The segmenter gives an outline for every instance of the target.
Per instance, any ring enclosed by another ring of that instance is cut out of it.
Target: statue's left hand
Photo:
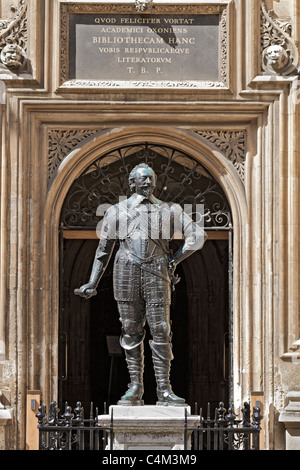
[[[75,294],[85,298],[86,299],[88,299],[92,297],[93,296],[97,295],[97,292],[94,285],[88,283],[82,286],[78,289],[75,289],[74,292]]]

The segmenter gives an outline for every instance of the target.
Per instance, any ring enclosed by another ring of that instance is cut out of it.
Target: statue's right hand
[[[75,295],[78,295],[87,299],[91,298],[93,296],[97,295],[97,292],[94,285],[90,283],[89,283],[80,287],[79,289],[75,289],[74,291]]]

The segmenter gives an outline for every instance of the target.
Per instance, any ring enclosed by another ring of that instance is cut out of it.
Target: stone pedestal
[[[13,415],[13,411],[11,408],[7,409],[1,408],[1,402],[0,405],[0,450],[5,450],[6,448],[6,435],[5,428],[12,420]]]
[[[113,412],[113,423],[114,435],[113,450],[184,450],[185,409],[187,412],[187,427],[196,426],[199,424],[199,417],[195,416],[191,416],[190,407],[142,406],[116,406],[110,406],[109,415],[99,416],[99,424],[105,427],[110,425]],[[187,431],[187,450],[190,450],[191,435],[191,431]],[[108,450],[110,447],[110,443],[108,443]]]
[[[289,392],[287,395],[288,403],[286,407],[279,417],[279,422],[283,422],[285,426],[286,432],[286,450],[300,450],[300,392]]]

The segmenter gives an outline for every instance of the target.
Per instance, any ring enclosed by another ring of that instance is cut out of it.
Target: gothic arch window
[[[202,205],[202,212],[204,219],[204,227],[211,229],[229,229],[231,225],[231,212],[224,191],[215,179],[199,161],[183,152],[170,146],[160,146],[155,144],[141,143],[116,149],[100,157],[86,168],[79,178],[75,180],[66,197],[61,214],[61,229],[95,229],[101,217],[96,215],[99,205],[117,203],[120,196],[130,196],[130,189],[128,183],[129,174],[133,167],[139,163],[146,162],[151,166],[158,176],[155,196],[162,200],[176,202],[183,206],[188,205],[192,208],[192,212],[196,214],[196,205]]]

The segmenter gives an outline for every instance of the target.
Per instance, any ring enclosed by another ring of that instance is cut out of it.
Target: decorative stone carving
[[[61,8],[63,13],[80,13],[78,12],[87,13],[120,13],[127,14],[134,13],[135,9],[131,4],[115,4],[110,3],[106,4],[80,3],[71,2],[69,3],[62,3]],[[223,10],[225,6],[221,4],[204,5],[202,4],[198,5],[186,4],[180,4],[176,5],[172,4],[152,4],[153,13],[159,14],[168,13],[173,13],[175,12],[183,14],[191,14],[195,13],[208,14],[220,14]]]
[[[273,45],[268,47],[264,50],[263,57],[263,62],[265,66],[265,70],[271,74],[276,73],[282,73],[288,64],[289,60],[288,54],[284,48],[280,45]]]
[[[223,153],[226,158],[232,162],[243,182],[244,180],[245,169],[246,147],[246,131],[197,131],[197,135],[198,134],[206,139],[217,147]]]
[[[292,27],[290,23],[274,17],[274,13],[273,10],[267,11],[264,1],[262,2],[261,13],[261,42],[262,68],[265,74],[270,75],[280,74],[281,75],[289,75],[297,72],[298,54],[296,45],[291,36],[292,32]]]
[[[228,14],[227,9],[224,9],[221,14],[220,25],[221,40],[220,57],[220,72],[221,82],[224,86],[228,86],[228,65],[229,61],[228,54]]]
[[[20,72],[25,66],[27,59],[27,6],[24,0],[20,0],[18,9],[11,8],[15,15],[10,19],[0,20],[0,57],[1,63],[0,74],[12,72],[15,73]]]
[[[135,5],[136,11],[145,11],[149,6],[151,4],[153,0],[135,0]]]
[[[224,88],[225,86],[222,82],[205,81],[198,82],[194,81],[190,81],[186,82],[182,81],[173,82],[169,81],[138,81],[134,80],[130,81],[116,81],[100,80],[102,81],[94,80],[78,80],[70,80],[64,83],[63,86],[71,89],[78,88],[96,88],[100,87],[107,88],[163,88],[182,88],[186,89],[193,88],[191,89],[216,88]]]
[[[16,44],[8,44],[2,49],[0,57],[2,64],[3,64],[8,68],[12,70],[19,70],[24,67],[24,66],[26,62],[26,55],[25,51],[21,47]]]
[[[48,180],[50,180],[57,169],[66,156],[79,144],[93,135],[97,134],[101,130],[93,129],[61,130],[53,129],[48,130]],[[243,182],[244,180],[246,149],[246,131],[197,131],[197,134],[214,144],[235,167]]]
[[[98,130],[90,130],[86,129],[74,130],[57,130],[53,129],[48,131],[48,179],[50,180],[52,176],[68,153],[73,149],[81,142],[86,139],[98,132]]]

